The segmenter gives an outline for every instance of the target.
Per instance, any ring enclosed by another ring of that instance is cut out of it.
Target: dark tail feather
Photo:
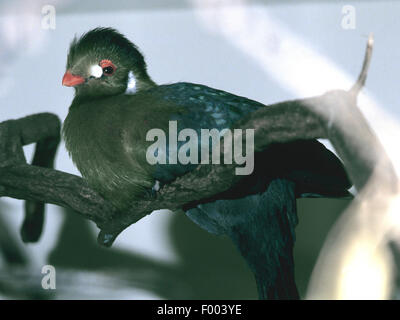
[[[210,203],[202,204],[195,208],[189,210],[185,213],[196,223],[209,232],[228,235],[239,250],[253,272],[257,282],[260,299],[298,299],[299,297],[295,283],[294,276],[293,250],[295,238],[295,227],[298,221],[296,211],[295,184],[289,180],[277,179],[271,182],[266,191],[261,194],[251,195],[241,199],[225,200],[220,200]]]
[[[254,207],[257,209],[247,211],[246,218],[231,228],[230,236],[249,265],[255,275],[260,299],[299,299],[299,295],[295,284],[294,271],[293,250],[295,239],[295,227],[298,223],[296,210],[295,187],[294,183],[284,180],[278,179],[272,181],[268,187],[267,191],[262,194]]]
[[[267,281],[268,277],[268,274],[260,273],[255,274],[259,298],[261,300],[296,300],[300,299],[297,289],[294,277],[294,268],[293,270],[294,262],[292,261],[288,261],[285,259],[280,259],[279,263],[279,267],[275,281],[274,285],[269,285]]]

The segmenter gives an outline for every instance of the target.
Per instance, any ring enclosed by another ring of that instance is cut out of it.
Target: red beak
[[[63,77],[62,81],[62,85],[67,86],[75,86],[84,82],[85,82],[85,80],[84,78],[80,76],[74,75],[69,71],[66,71],[66,72]]]

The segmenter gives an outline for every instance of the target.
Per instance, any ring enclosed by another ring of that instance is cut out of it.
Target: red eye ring
[[[112,60],[104,59],[102,60],[101,60],[99,64],[103,70],[103,74],[110,76],[114,73],[116,69],[115,65],[110,61]]]

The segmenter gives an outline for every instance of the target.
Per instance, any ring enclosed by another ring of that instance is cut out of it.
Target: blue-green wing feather
[[[149,93],[154,94],[163,101],[181,107],[183,111],[178,113],[174,113],[170,115],[169,120],[173,121],[177,121],[177,126],[178,132],[183,129],[188,128],[195,130],[199,138],[198,153],[199,157],[197,162],[200,162],[200,139],[201,129],[217,129],[220,131],[231,127],[244,116],[264,106],[264,105],[255,101],[220,90],[215,89],[202,85],[182,82],[168,85],[158,86],[152,93],[150,89]],[[163,182],[168,182],[194,169],[198,164],[193,164],[183,165],[178,163],[170,165],[157,165],[154,172],[154,178]],[[181,146],[186,142],[178,142],[178,151]],[[167,156],[169,152],[169,145],[167,142]]]

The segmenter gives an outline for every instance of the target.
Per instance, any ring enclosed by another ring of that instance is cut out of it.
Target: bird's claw
[[[109,233],[102,230],[101,230],[98,236],[97,240],[99,244],[105,247],[111,247],[120,232],[116,233]]]
[[[150,196],[151,198],[155,198],[157,197],[157,193],[160,189],[160,182],[157,180],[155,180],[155,182],[153,186],[150,191]]]

